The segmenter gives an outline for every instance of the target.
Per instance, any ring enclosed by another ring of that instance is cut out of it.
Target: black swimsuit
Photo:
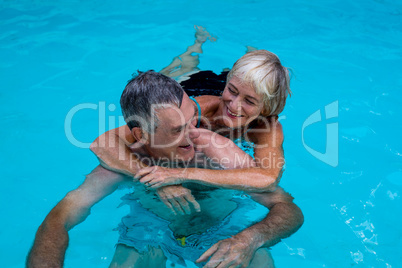
[[[224,89],[226,84],[226,80],[228,73],[227,71],[222,73],[218,75],[210,71],[201,71],[191,75],[189,80],[184,81],[180,82],[180,84],[187,94],[190,96],[211,95],[220,96]]]

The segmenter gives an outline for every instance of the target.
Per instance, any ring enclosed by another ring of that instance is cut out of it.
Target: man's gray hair
[[[150,133],[153,133],[158,125],[157,112],[155,108],[161,108],[169,104],[174,105],[180,108],[184,92],[181,86],[175,80],[157,72],[151,70],[146,72],[138,72],[139,74],[128,82],[121,96],[120,103],[124,118],[129,128],[139,127],[144,130]]]

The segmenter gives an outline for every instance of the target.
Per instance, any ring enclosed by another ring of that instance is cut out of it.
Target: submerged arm
[[[63,267],[65,252],[67,248],[69,239],[68,232],[76,225],[84,221],[89,214],[92,206],[108,195],[111,194],[124,179],[124,176],[122,176],[98,166],[87,177],[83,184],[78,188],[68,193],[51,211],[40,226],[36,234],[33,246],[27,258],[27,267]]]
[[[220,267],[248,267],[255,253],[259,248],[266,247],[270,247],[281,241],[281,239],[288,237],[294,233],[302,226],[304,219],[303,215],[299,207],[293,203],[293,199],[288,193],[284,192],[282,188],[278,187],[276,191],[271,193],[254,193],[250,196],[258,202],[270,209],[268,215],[261,221],[247,228],[233,237],[220,241],[207,250],[196,262],[205,262],[210,258],[204,268],[215,267],[218,263]]]
[[[281,240],[290,236],[298,230],[302,225],[304,221],[304,217],[301,210],[293,201],[293,197],[284,191],[281,187],[277,187],[276,191],[269,193],[252,193],[250,194],[253,199],[259,203],[269,208],[269,213],[262,221],[257,223],[241,232],[240,235],[249,238],[251,242],[255,244],[258,248],[263,247],[270,247],[281,241]]]

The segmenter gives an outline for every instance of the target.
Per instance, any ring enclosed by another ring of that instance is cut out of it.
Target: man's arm
[[[260,222],[253,225],[232,237],[218,242],[205,252],[196,262],[205,262],[210,258],[204,268],[218,267],[248,267],[255,253],[259,248],[266,247],[270,247],[296,232],[302,226],[304,219],[303,215],[299,207],[292,202],[293,198],[281,188],[279,186],[275,192],[267,193],[254,193],[250,194],[253,199],[270,209],[268,215]]]
[[[277,187],[277,191],[270,193],[250,193],[250,196],[257,202],[263,205],[269,209],[269,213],[261,222],[257,223],[241,232],[240,234],[251,237],[253,237],[253,241],[258,248],[263,247],[270,247],[281,241],[281,239],[287,238],[297,231],[302,225],[304,221],[304,217],[301,210],[293,201],[294,198],[280,187]]]
[[[109,171],[98,165],[86,178],[83,184],[76,189],[68,193],[49,213],[37,231],[33,246],[28,255],[26,263],[27,267],[63,267],[65,252],[67,248],[69,239],[68,231],[78,224],[85,220],[90,213],[91,207],[102,199],[116,190],[119,184],[125,181],[125,176]]]

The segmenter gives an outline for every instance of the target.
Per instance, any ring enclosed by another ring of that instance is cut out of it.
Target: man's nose
[[[188,134],[190,139],[195,139],[199,137],[200,136],[200,132],[198,128],[197,128],[192,124],[190,124],[189,129],[189,130]]]

